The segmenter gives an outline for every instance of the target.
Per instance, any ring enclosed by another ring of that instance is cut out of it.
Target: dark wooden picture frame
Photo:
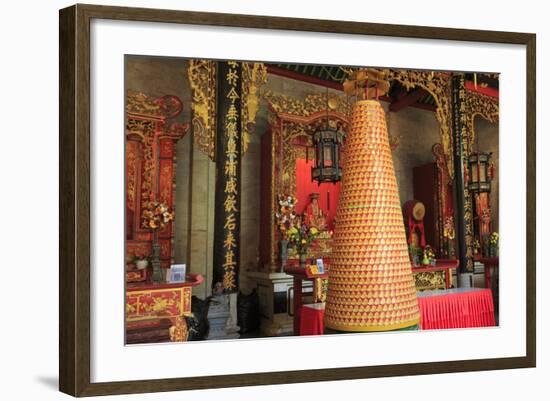
[[[84,5],[76,5],[60,11],[59,21],[60,33],[60,178],[59,208],[60,224],[59,363],[59,386],[61,391],[74,396],[85,396],[275,384],[472,371],[534,367],[536,363],[536,268],[535,264],[536,238],[536,128],[536,38],[535,34],[426,27],[258,16]],[[527,94],[527,117],[526,121],[527,163],[526,267],[526,357],[517,357],[374,366],[228,375],[94,383],[90,381],[91,344],[90,321],[90,59],[90,21],[95,18],[102,19],[218,26],[353,34],[410,38],[467,41],[526,45]]]

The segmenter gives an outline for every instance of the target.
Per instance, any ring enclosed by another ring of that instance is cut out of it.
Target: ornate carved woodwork
[[[468,143],[468,155],[475,151],[474,145],[476,140],[475,125],[475,119],[479,116],[492,123],[498,123],[499,119],[499,100],[497,98],[473,91],[467,90],[465,91],[464,106],[464,112],[467,117],[465,121]]]
[[[192,92],[192,121],[194,141],[199,149],[208,155],[211,160],[215,160],[216,115],[216,61],[191,59],[188,66],[188,77]]]
[[[300,99],[268,91],[262,96],[268,102],[268,119],[269,129],[267,133],[262,136],[262,158],[261,229],[260,264],[271,270],[275,270],[277,266],[279,233],[275,223],[276,202],[278,194],[297,195],[296,180],[296,171],[297,159],[306,154],[308,147],[312,147],[311,134],[321,125],[325,125],[328,117],[329,124],[340,127],[345,133],[348,126],[348,114],[351,110],[352,102],[347,96],[329,95],[328,107],[327,111],[327,96],[322,94],[312,94]],[[310,252],[319,251],[318,255],[328,255],[330,247],[330,238],[320,239]],[[294,258],[294,254],[290,251],[289,258]],[[311,149],[309,154],[313,155]]]
[[[436,118],[440,126],[440,140],[443,151],[446,157],[446,163],[448,174],[452,180],[454,173],[452,153],[453,149],[452,130],[451,107],[451,90],[452,86],[450,74],[441,72],[418,71],[412,70],[405,70],[385,69],[387,80],[396,80],[402,84],[408,89],[415,88],[421,88],[430,93],[436,103]]]
[[[413,277],[415,281],[415,286],[418,291],[433,290],[439,290],[446,288],[445,271],[416,272],[413,271]]]
[[[128,322],[166,317],[191,316],[191,301],[192,287],[188,286],[180,286],[173,288],[164,288],[158,289],[150,286],[142,290],[138,287],[127,290],[126,295],[126,319]]]
[[[191,303],[192,287],[199,285],[205,280],[201,275],[188,274],[186,282],[182,283],[151,284],[145,283],[133,283],[127,284],[126,292],[125,313],[127,341],[130,337],[142,336],[146,335],[147,328],[157,327],[161,324],[163,319],[169,319],[172,325],[169,329],[171,341],[186,341],[188,332],[185,317],[192,317]]]
[[[242,62],[241,109],[242,154],[246,154],[250,140],[250,136],[254,133],[256,126],[256,116],[259,108],[260,96],[260,91],[263,85],[267,83],[267,67],[262,63],[250,63]]]
[[[182,124],[173,120],[182,112],[182,104],[178,97],[170,95],[156,98],[140,92],[128,91],[126,109],[126,255],[134,255],[139,254],[147,256],[151,255],[152,249],[153,234],[150,229],[144,227],[142,216],[146,201],[155,200],[166,203],[171,210],[174,206],[175,172],[175,146],[178,140],[185,135],[189,127],[187,123]],[[158,233],[158,240],[161,247],[161,266],[167,268],[171,264],[173,256],[173,224],[169,222],[163,230]]]

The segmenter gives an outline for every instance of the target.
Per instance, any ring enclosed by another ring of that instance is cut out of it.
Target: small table
[[[427,265],[429,266],[413,267],[412,270],[413,276],[415,280],[415,284],[418,290],[422,291],[424,290],[447,289],[452,288],[452,269],[456,269],[459,265],[459,260],[451,259],[437,259],[435,266]],[[429,273],[434,273],[437,272],[443,272],[445,276],[445,283],[438,281],[442,279],[426,279],[425,276],[429,276]]]
[[[324,317],[325,303],[316,303],[312,304],[305,304],[301,306],[300,317],[300,328],[299,335],[320,335],[324,334]]]
[[[301,308],[303,303],[302,296],[302,281],[313,281],[317,279],[324,279],[328,278],[328,272],[326,271],[322,274],[312,274],[308,268],[303,268],[299,266],[294,266],[290,265],[285,267],[284,272],[289,275],[293,276],[294,288],[293,304],[294,310],[293,329],[294,335],[300,335],[300,322]]]
[[[187,325],[185,321],[185,316],[191,316],[191,305],[192,287],[196,286],[202,283],[204,279],[202,275],[198,274],[190,274],[186,276],[186,281],[179,283],[166,283],[156,284],[149,282],[144,282],[128,283],[126,289],[126,323],[133,322],[164,318],[169,318],[173,325],[170,329],[170,340],[176,342],[186,341],[187,337]]]

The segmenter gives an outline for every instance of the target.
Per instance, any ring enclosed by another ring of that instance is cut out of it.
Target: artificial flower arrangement
[[[499,234],[497,232],[493,232],[490,237],[489,241],[491,245],[496,246],[498,246],[499,240]]]
[[[281,235],[281,240],[289,240],[289,230],[297,225],[297,216],[295,211],[295,207],[297,203],[297,199],[295,197],[288,195],[278,195],[278,209],[275,214],[277,226]]]
[[[142,213],[142,227],[152,229],[154,230],[163,229],[169,222],[174,220],[174,213],[170,211],[167,205],[163,202],[151,201],[147,201],[144,206],[145,207]]]
[[[295,247],[297,253],[301,255],[306,254],[309,247],[315,238],[319,237],[320,231],[315,227],[309,227],[305,224],[300,224],[292,227],[288,231],[288,236],[290,244]]]
[[[489,255],[490,257],[494,257],[498,256],[499,235],[497,232],[494,232],[490,235],[489,240]]]
[[[433,249],[430,245],[426,245],[423,252],[423,257],[422,264],[425,265],[434,265],[435,263],[435,253]]]

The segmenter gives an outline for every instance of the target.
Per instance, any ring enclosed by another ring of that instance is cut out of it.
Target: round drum
[[[425,207],[423,203],[419,201],[415,200],[408,200],[403,206],[403,214],[407,220],[412,217],[415,221],[420,222],[422,221],[425,215]]]

